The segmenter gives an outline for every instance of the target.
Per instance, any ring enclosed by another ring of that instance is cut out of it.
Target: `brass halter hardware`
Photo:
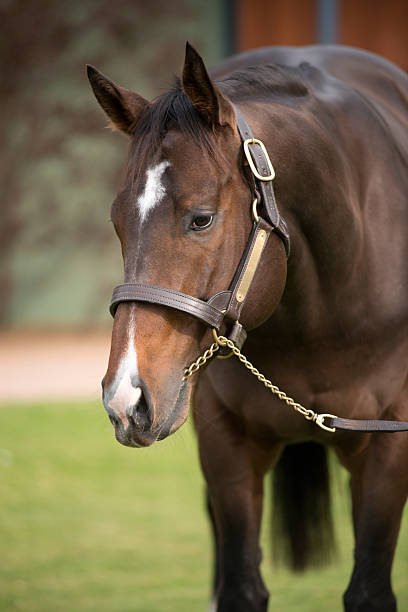
[[[256,197],[253,201],[252,206],[252,212],[253,220],[257,223],[259,222],[260,218],[258,214],[257,209],[258,200]]]
[[[272,181],[275,177],[275,172],[264,143],[260,140],[255,138],[247,138],[243,143],[244,150],[246,158],[253,174],[258,180],[265,181]],[[249,147],[251,145],[258,145],[261,149],[265,160],[267,165],[269,174],[265,176],[260,174],[257,169],[254,163]]]
[[[247,265],[241,279],[236,292],[236,300],[240,303],[244,301],[247,295],[250,286],[255,274],[267,240],[268,236],[265,230],[261,229],[257,233],[254,240],[251,254],[247,263]]]

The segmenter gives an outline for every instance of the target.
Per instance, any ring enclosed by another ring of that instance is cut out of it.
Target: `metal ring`
[[[322,413],[324,414],[318,414],[314,420],[317,425],[326,431],[331,432],[335,432],[337,428],[333,427],[329,427],[325,425],[324,426],[324,422],[325,418],[339,418],[334,415],[326,413]]]
[[[212,329],[214,339],[216,343],[217,343],[219,347],[223,347],[227,346],[225,342],[221,341],[219,337],[215,328]],[[230,358],[233,354],[233,353],[232,349],[228,354],[224,355],[219,355],[219,354],[215,357],[218,359],[226,359]]]
[[[215,328],[212,328],[212,331],[215,342],[220,346],[226,346],[226,343],[220,340],[219,335],[218,337],[217,332]]]
[[[256,197],[253,201],[252,206],[252,214],[254,219],[256,223],[258,223],[260,218],[257,212],[257,208],[258,200]]]
[[[224,355],[216,355],[216,359],[220,359],[220,360],[224,359],[228,359],[234,355],[233,351],[231,350],[228,354]]]

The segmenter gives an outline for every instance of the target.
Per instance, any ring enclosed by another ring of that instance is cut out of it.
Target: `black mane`
[[[143,113],[136,126],[132,148],[133,154],[142,147],[154,152],[160,144],[167,132],[171,129],[178,130],[188,137],[193,139],[196,143],[210,154],[213,159],[217,157],[214,133],[196,109],[188,96],[184,93],[180,80],[176,78],[172,87],[169,91],[157,97]]]

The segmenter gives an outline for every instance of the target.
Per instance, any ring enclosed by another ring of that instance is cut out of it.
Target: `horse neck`
[[[284,107],[272,107],[269,113],[264,109],[264,128],[258,128],[271,156],[276,172],[274,187],[280,211],[288,224],[291,238],[291,253],[288,263],[287,285],[282,300],[283,310],[298,321],[299,327],[305,325],[311,330],[320,326],[328,313],[339,300],[339,293],[349,297],[359,290],[360,275],[364,271],[362,267],[363,243],[359,190],[360,178],[356,171],[351,172],[346,152],[332,142],[327,133],[306,111]]]

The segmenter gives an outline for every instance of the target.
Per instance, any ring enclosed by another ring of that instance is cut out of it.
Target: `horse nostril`
[[[149,413],[149,407],[144,394],[143,390],[138,401],[135,405],[131,406],[128,412],[128,416],[130,420],[133,424],[139,428],[145,427],[151,424],[151,416]]]

